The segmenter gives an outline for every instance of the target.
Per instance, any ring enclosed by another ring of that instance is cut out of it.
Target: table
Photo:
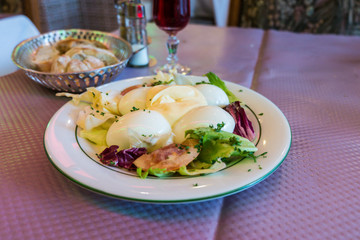
[[[204,202],[166,205],[137,203],[105,197],[80,188],[61,175],[49,162],[43,148],[43,134],[50,117],[67,101],[54,96],[54,92],[32,82],[20,71],[0,78],[0,162],[0,234],[3,239],[202,239],[360,239],[360,211],[359,197],[360,191],[360,106],[360,38],[343,36],[298,34],[285,32],[234,28],[219,28],[210,26],[190,25],[179,34],[180,43],[179,54],[180,61],[192,67],[194,76],[212,71],[224,79],[250,87],[273,101],[283,112],[289,121],[292,131],[292,147],[282,166],[268,178],[247,190],[227,197]],[[165,41],[166,35],[150,24],[147,30],[153,41],[149,52],[161,62],[166,56]],[[126,68],[118,80],[151,74],[153,69]]]

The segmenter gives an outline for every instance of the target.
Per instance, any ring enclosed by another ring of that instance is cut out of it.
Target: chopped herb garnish
[[[252,171],[250,170],[252,169],[248,169],[248,172]]]
[[[259,164],[258,166],[261,171],[262,168]]]
[[[218,123],[217,126],[218,127],[214,130],[217,132],[220,132],[221,130],[225,125],[225,124],[223,121],[222,123]]]
[[[234,146],[235,145],[240,145],[240,143],[236,137],[234,136],[232,137],[230,137],[229,140],[230,145]]]
[[[239,92],[243,92],[242,88],[241,90],[240,88]]]
[[[100,115],[104,116],[106,114],[103,112],[101,112]]]
[[[169,84],[174,81],[173,78],[172,80],[163,82],[164,81],[157,81],[152,83],[152,86],[162,85],[166,85]],[[156,78],[153,79],[156,80]]]
[[[211,83],[204,81],[200,81],[202,82],[196,82],[195,85],[205,84],[209,84]]]
[[[201,151],[201,144],[199,144],[201,143],[197,144],[193,147],[196,148],[198,153]]]
[[[269,152],[265,152],[261,154],[255,157],[258,157],[256,158],[261,157],[266,158],[267,156],[265,155]]]
[[[194,187],[198,186],[198,183],[194,183],[193,185]]]
[[[140,109],[133,106],[131,110],[129,111],[133,112],[138,110]]]
[[[262,113],[257,114],[260,116],[261,116],[264,114]]]
[[[214,128],[213,124],[210,124],[209,127],[210,128],[214,129],[216,132],[220,132],[223,127],[224,127],[225,123],[223,121],[222,123],[218,123],[217,126],[217,128]]]

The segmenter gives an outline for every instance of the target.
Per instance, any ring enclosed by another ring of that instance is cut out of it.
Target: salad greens
[[[198,143],[199,154],[197,160],[204,163],[213,164],[220,159],[225,162],[230,158],[242,158],[247,157],[257,151],[257,149],[254,144],[247,139],[239,136],[235,134],[223,131],[219,131],[216,129],[209,127],[204,127],[186,131],[186,135],[191,139],[199,139],[199,145]]]
[[[191,139],[196,139],[199,143],[194,147],[198,149],[199,154],[191,163],[186,166],[183,166],[179,169],[175,171],[166,171],[166,169],[153,169],[151,168],[146,171],[138,168],[137,171],[138,175],[142,178],[146,178],[149,174],[160,177],[168,177],[176,173],[189,176],[195,175],[206,174],[216,172],[226,167],[228,162],[229,163],[240,160],[247,157],[256,158],[253,153],[257,151],[257,149],[254,144],[247,139],[232,133],[222,131],[218,128],[222,125],[220,123],[217,128],[211,127],[204,127],[186,131],[186,135]]]
[[[83,129],[80,132],[80,137],[87,139],[93,143],[99,146],[107,146],[106,139],[107,132],[111,125],[114,121],[113,119],[109,119],[100,125],[89,130]]]
[[[93,143],[100,146],[106,146],[106,137],[108,130],[101,127],[96,127],[90,130],[86,130],[84,129],[80,131],[80,137],[87,139]]]

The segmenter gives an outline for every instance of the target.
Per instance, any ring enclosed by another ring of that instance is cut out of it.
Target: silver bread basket
[[[34,81],[48,88],[59,91],[78,93],[85,91],[89,87],[96,87],[110,82],[118,76],[126,66],[129,59],[132,55],[132,50],[131,46],[128,42],[117,36],[112,34],[98,31],[77,29],[70,29],[68,30],[58,30],[46,33],[23,41],[14,48],[12,55],[12,60],[19,68],[23,70],[28,77]],[[119,63],[107,66],[97,69],[84,72],[68,73],[56,74],[37,71],[31,60],[32,54],[35,52],[37,48],[43,45],[52,45],[61,40],[68,39],[66,38],[83,39],[100,42],[112,51],[118,59]]]

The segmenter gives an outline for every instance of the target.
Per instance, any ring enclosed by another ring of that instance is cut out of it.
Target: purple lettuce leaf
[[[117,166],[119,160],[117,156],[117,150],[119,147],[115,145],[113,145],[108,148],[107,148],[102,152],[100,153],[99,157],[101,162],[106,165],[113,166]]]
[[[132,164],[136,159],[147,152],[146,148],[129,148],[131,149],[126,149],[122,150],[117,153],[118,159],[119,159],[118,166],[121,167],[128,169],[136,169],[136,166]]]
[[[245,112],[244,108],[242,108],[239,101],[235,101],[225,107],[224,109],[234,118],[235,122],[235,128],[233,133],[252,141],[255,139],[255,133],[251,122],[248,118]]]
[[[134,161],[139,157],[147,152],[146,148],[135,148],[125,149],[118,152],[117,150],[119,147],[115,145],[113,145],[108,148],[105,149],[99,156],[101,162],[106,165],[124,168],[129,169],[136,169],[136,168],[133,164]]]

